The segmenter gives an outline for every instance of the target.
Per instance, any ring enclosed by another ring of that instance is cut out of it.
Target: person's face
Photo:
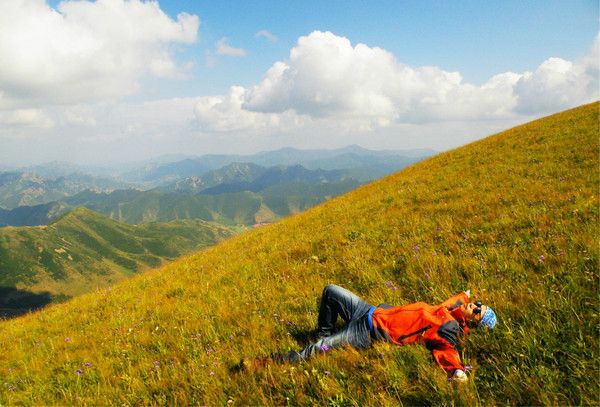
[[[481,305],[481,313],[476,313],[475,310],[479,307],[473,303],[469,303],[461,305],[461,311],[466,320],[469,321],[479,322],[485,312],[487,307],[485,305]]]

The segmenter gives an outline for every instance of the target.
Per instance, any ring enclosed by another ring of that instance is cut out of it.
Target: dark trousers
[[[368,319],[368,313],[373,306],[351,292],[336,285],[329,285],[324,288],[321,300],[319,312],[317,333],[319,340],[298,352],[290,352],[284,355],[282,359],[295,362],[309,357],[319,352],[325,352],[330,349],[349,345],[358,348],[367,348],[371,343],[371,334]],[[343,328],[335,333],[335,325],[339,315],[346,323]]]

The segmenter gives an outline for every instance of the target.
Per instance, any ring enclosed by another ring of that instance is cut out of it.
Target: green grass
[[[117,404],[206,405],[597,405],[599,401],[598,311],[599,103],[595,103],[529,123],[425,161],[285,220],[235,237],[205,251],[142,274],[120,284],[0,325],[0,375],[0,404],[112,405]],[[297,365],[271,365],[255,373],[235,373],[230,368],[243,356],[259,356],[302,347],[316,323],[317,305],[322,287],[328,283],[342,284],[372,303],[404,304],[416,301],[436,302],[469,287],[474,295],[495,308],[500,322],[493,332],[472,332],[460,350],[464,363],[474,365],[470,382],[460,385],[449,383],[423,346],[396,347],[382,342],[365,351],[336,350]],[[392,280],[396,291],[385,283]]]

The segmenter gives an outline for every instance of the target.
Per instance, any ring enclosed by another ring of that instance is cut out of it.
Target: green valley
[[[11,293],[3,295],[0,305],[7,313],[20,311],[25,305],[35,307],[36,304],[29,304],[26,298],[37,293],[47,293],[55,301],[63,301],[70,297],[108,286],[142,270],[159,266],[165,262],[195,250],[212,245],[232,235],[232,231],[222,226],[199,220],[182,220],[165,223],[150,223],[142,225],[130,225],[115,221],[84,208],[76,208],[47,226],[29,227],[10,227],[0,228],[0,287],[16,289]]]

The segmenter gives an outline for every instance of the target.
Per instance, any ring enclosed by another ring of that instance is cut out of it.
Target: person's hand
[[[469,289],[465,291],[465,293],[470,299],[470,289]]]
[[[462,382],[466,382],[468,379],[467,375],[466,374],[463,370],[460,369],[456,369],[453,374],[452,379],[454,381]]]

